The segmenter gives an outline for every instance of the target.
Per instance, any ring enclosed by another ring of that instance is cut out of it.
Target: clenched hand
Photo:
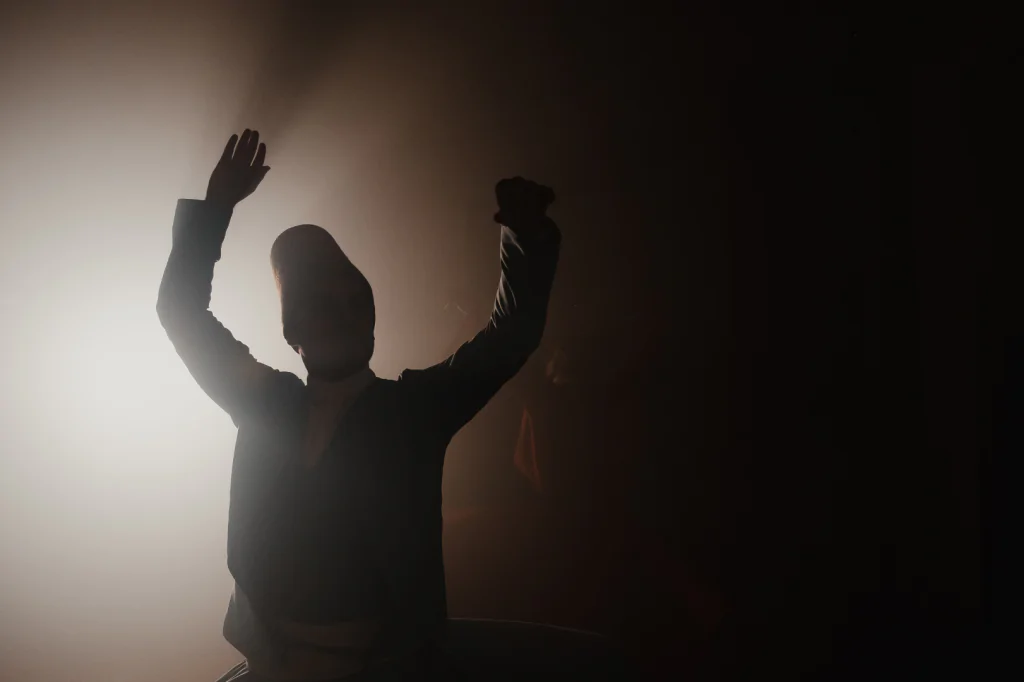
[[[513,228],[534,224],[545,219],[547,210],[555,199],[554,191],[550,188],[520,177],[502,180],[496,185],[495,190],[499,211],[494,217],[495,221]]]

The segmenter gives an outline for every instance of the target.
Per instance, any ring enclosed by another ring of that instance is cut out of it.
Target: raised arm
[[[491,317],[485,328],[444,361],[425,370],[403,372],[402,379],[416,385],[428,404],[426,411],[444,437],[451,437],[464,425],[521,369],[540,343],[546,323],[548,304],[559,254],[561,235],[557,225],[544,213],[555,197],[550,189],[520,178],[500,181],[496,189],[500,212],[494,218],[501,226],[500,279]]]
[[[254,359],[245,345],[235,339],[209,310],[214,267],[221,254],[221,246],[235,205],[254,191],[268,170],[263,164],[266,152],[265,145],[258,143],[258,133],[246,131],[240,137],[232,136],[212,176],[205,201],[179,199],[174,219],[171,250],[160,286],[157,305],[158,316],[176,351],[200,387],[239,424],[248,420],[268,418],[282,391],[300,380],[293,375],[278,372]]]

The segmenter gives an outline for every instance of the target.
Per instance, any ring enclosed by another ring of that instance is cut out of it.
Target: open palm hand
[[[207,201],[232,207],[253,193],[271,168],[264,165],[266,154],[266,144],[259,142],[259,132],[246,129],[241,136],[232,135],[228,142],[220,159],[211,175],[206,196]]]

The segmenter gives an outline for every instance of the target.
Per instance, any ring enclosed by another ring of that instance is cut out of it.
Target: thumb
[[[263,167],[258,170],[258,172],[252,176],[245,190],[245,196],[251,195],[256,190],[263,180],[270,169],[269,167]]]

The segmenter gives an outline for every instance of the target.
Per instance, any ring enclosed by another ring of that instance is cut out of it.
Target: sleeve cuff
[[[561,239],[561,232],[552,219],[546,216],[539,219],[523,220],[512,220],[506,221],[500,219],[504,217],[498,214],[495,218],[515,239],[525,249],[541,247],[556,247],[560,245]]]
[[[217,260],[220,256],[220,248],[233,212],[232,208],[228,208],[202,200],[186,199],[178,199],[173,226],[173,238],[174,246],[200,250]]]

